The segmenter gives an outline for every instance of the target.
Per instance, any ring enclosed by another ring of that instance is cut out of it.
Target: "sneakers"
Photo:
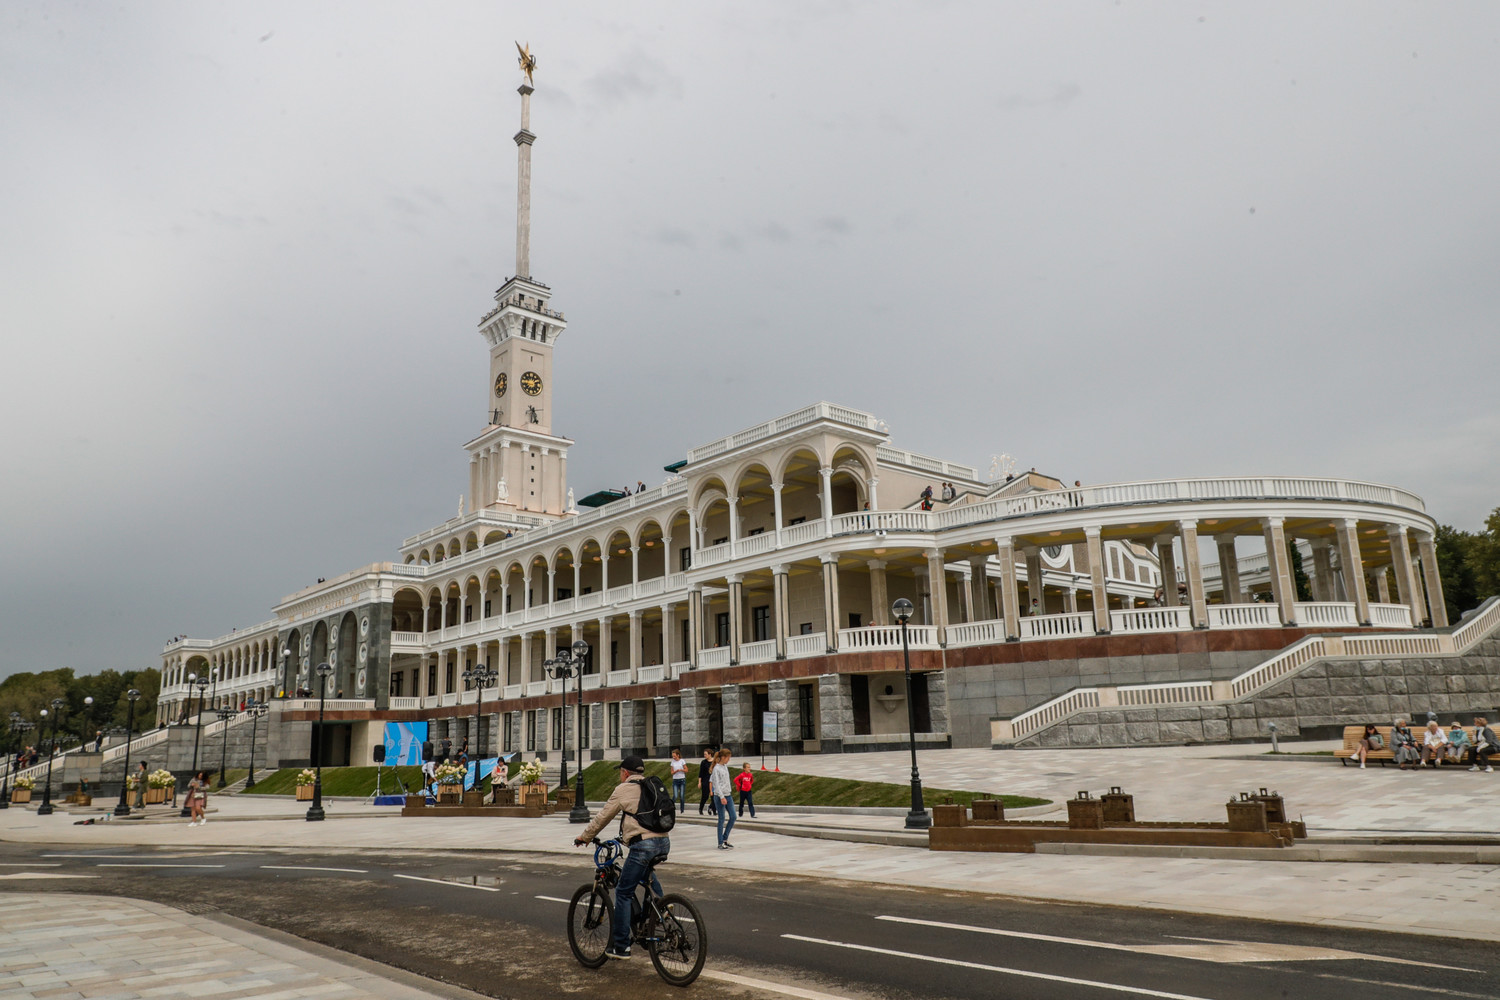
[[[1473,765],[1468,770],[1472,772],[1476,772],[1480,770],[1479,765]]]
[[[729,845],[725,843],[721,843],[717,845],[717,849],[721,850],[725,850],[729,849]]]
[[[1359,753],[1356,749],[1356,751],[1348,755],[1350,760],[1358,759]]]
[[[1364,761],[1359,764],[1359,769],[1365,769],[1366,765]]]
[[[1494,770],[1492,766],[1486,766],[1484,769],[1485,772],[1493,772],[1493,769]]]
[[[606,949],[605,954],[606,958],[621,960],[627,960],[631,958],[631,952],[628,947],[622,950],[612,945]]]

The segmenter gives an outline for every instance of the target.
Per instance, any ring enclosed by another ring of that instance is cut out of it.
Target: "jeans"
[[[663,895],[660,882],[648,866],[653,858],[667,856],[670,849],[670,837],[646,838],[629,847],[615,891],[615,904],[612,933],[613,945],[617,951],[628,951],[631,943],[632,931],[631,925],[632,901],[638,886],[650,875],[651,889],[658,896]]]
[[[753,799],[753,791],[741,791],[739,795],[739,813],[744,815],[747,810],[752,819],[755,815],[755,811]]]
[[[674,777],[672,780],[672,793],[673,801],[679,806],[679,812],[685,812],[685,778],[681,777]]]
[[[717,804],[718,816],[718,844],[726,843],[737,818],[735,809],[731,798],[726,796],[722,800],[716,795],[713,800]]]

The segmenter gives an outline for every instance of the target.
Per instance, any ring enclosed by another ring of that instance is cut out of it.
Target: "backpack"
[[[649,775],[640,782],[640,797],[637,809],[632,815],[645,830],[660,834],[669,833],[675,825],[676,813],[676,806],[660,777]]]

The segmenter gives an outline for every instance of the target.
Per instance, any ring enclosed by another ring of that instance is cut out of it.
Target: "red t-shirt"
[[[752,772],[742,771],[734,776],[734,785],[739,791],[748,792],[752,790],[754,777]]]

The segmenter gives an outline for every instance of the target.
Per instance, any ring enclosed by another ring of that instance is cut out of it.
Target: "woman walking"
[[[673,748],[671,752],[671,759],[669,763],[671,771],[672,789],[672,797],[678,808],[679,813],[685,813],[685,789],[687,762],[683,760],[679,748]]]
[[[136,777],[136,786],[134,790],[134,807],[138,809],[145,809],[145,791],[148,784],[148,772],[146,763],[141,761]]]
[[[714,763],[714,749],[706,748],[703,752],[703,758],[699,765],[699,780],[701,793],[699,807],[699,815],[703,815],[705,805],[712,806],[713,802],[710,777]]]
[[[208,780],[206,772],[202,771],[196,773],[188,786],[186,794],[186,803],[190,810],[191,819],[189,825],[203,825],[206,821],[205,811]]]
[[[718,813],[718,848],[722,850],[734,847],[728,839],[737,818],[733,802],[733,789],[728,767],[731,754],[729,748],[721,748],[714,759],[714,765],[710,775],[710,788]]]

